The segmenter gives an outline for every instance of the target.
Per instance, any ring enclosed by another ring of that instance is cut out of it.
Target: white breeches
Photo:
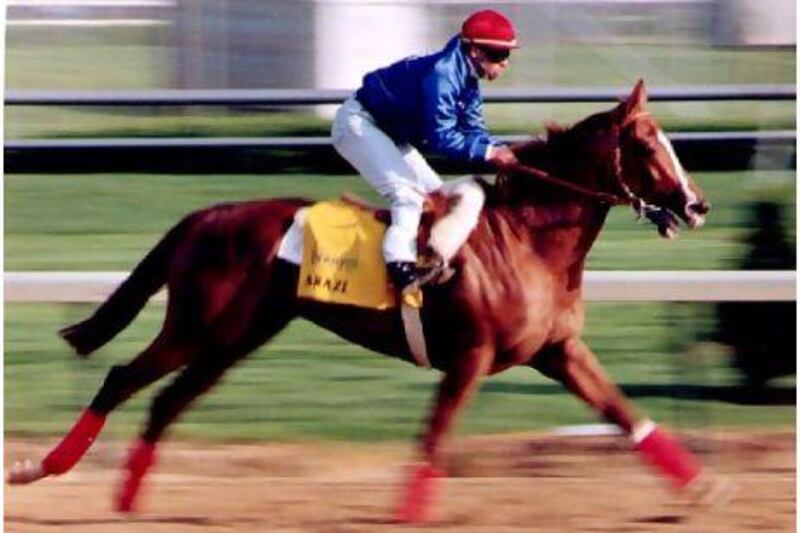
[[[390,203],[391,225],[387,230],[383,245],[384,258],[387,262],[402,261],[415,262],[417,257],[416,241],[425,195],[443,186],[442,180],[415,148],[409,145],[399,146],[376,126],[373,116],[352,96],[337,110],[332,127],[332,139],[335,149]],[[436,224],[432,231],[431,246],[447,260],[452,257],[474,227],[483,202],[483,190],[471,180],[456,180],[443,185],[447,195],[456,194],[462,196],[453,212]],[[454,216],[459,210],[463,213],[440,230],[442,225]]]

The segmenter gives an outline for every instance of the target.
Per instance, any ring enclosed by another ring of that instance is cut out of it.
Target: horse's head
[[[648,204],[661,208],[660,215],[655,221],[659,227],[659,233],[664,237],[671,238],[675,236],[678,226],[677,216],[691,228],[702,226],[710,206],[701,190],[682,166],[669,140],[653,116],[646,110],[647,98],[644,82],[640,80],[634,87],[630,96],[611,112],[612,123],[618,130],[619,155],[617,172],[623,187],[627,187],[631,193]]]
[[[701,227],[710,207],[699,187],[681,165],[670,142],[655,119],[646,109],[647,99],[644,82],[639,80],[629,97],[612,110],[594,114],[566,129],[555,125],[549,125],[547,141],[536,139],[512,147],[524,168],[515,168],[516,179],[501,181],[500,189],[510,198],[541,199],[543,195],[541,189],[543,181],[581,193],[584,197],[616,204],[632,204],[639,215],[647,217],[657,225],[660,235],[667,238],[675,237],[681,219],[691,228]]]

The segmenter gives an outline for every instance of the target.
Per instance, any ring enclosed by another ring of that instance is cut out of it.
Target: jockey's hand
[[[502,145],[497,146],[492,146],[489,151],[488,158],[489,163],[493,164],[498,170],[502,170],[508,167],[518,164],[519,162],[513,151],[508,146]]]

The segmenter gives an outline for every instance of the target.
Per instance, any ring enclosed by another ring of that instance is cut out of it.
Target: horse
[[[441,446],[482,379],[514,366],[528,366],[557,381],[632,439],[632,447],[678,488],[699,487],[707,469],[678,440],[633,407],[606,374],[581,336],[584,325],[582,278],[586,258],[613,205],[628,205],[657,224],[661,237],[674,238],[681,222],[693,229],[701,226],[710,207],[698,185],[681,165],[666,135],[647,108],[647,92],[640,79],[629,95],[610,110],[594,114],[568,128],[549,125],[547,135],[512,146],[520,164],[503,169],[495,184],[482,180],[487,199],[475,229],[450,263],[454,274],[445,283],[425,286],[421,316],[431,365],[443,374],[395,517],[402,522],[421,522],[429,519],[436,488],[444,476]],[[164,432],[197,397],[207,392],[231,367],[283,329],[293,319],[302,317],[375,352],[413,363],[398,309],[376,310],[297,298],[298,266],[278,258],[276,250],[299,210],[313,203],[300,197],[221,204],[190,213],[168,232],[92,316],[59,332],[80,356],[88,356],[125,328],[156,292],[166,284],[168,299],[163,327],[149,346],[127,364],[111,367],[94,398],[59,444],[38,464],[17,465],[9,475],[8,483],[23,484],[66,472],[77,463],[100,432],[107,416],[136,392],[173,371],[177,378],[155,395],[146,424],[130,450],[114,505],[116,511],[133,512],[142,479],[151,467]]]

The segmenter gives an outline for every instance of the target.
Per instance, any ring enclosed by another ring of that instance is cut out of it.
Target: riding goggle
[[[511,50],[509,49],[501,49],[497,48],[481,47],[483,53],[487,60],[493,63],[500,63],[509,58]]]

